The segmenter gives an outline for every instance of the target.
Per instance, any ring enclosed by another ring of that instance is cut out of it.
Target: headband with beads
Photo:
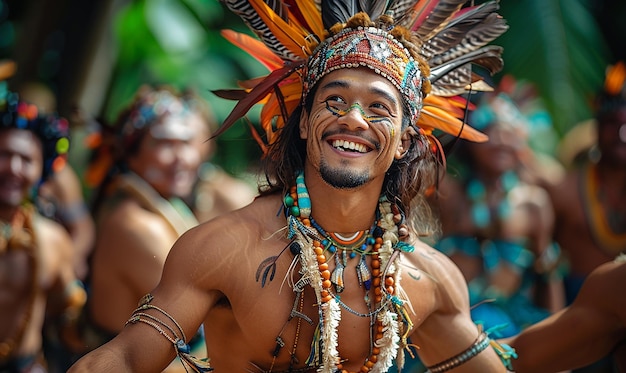
[[[50,175],[61,170],[67,162],[67,157],[70,145],[69,136],[69,125],[66,119],[57,116],[52,114],[42,114],[35,105],[20,100],[17,93],[9,91],[4,80],[0,84],[0,130],[9,129],[18,129],[32,131],[40,140],[42,144],[43,156],[43,166],[41,182],[45,181]]]
[[[359,27],[355,29],[347,28],[320,44],[309,58],[305,73],[303,95],[303,101],[312,87],[327,74],[338,69],[350,68],[367,67],[388,80],[400,91],[409,107],[411,123],[416,123],[422,104],[422,76],[417,63],[406,48],[387,32],[379,28],[371,27]]]

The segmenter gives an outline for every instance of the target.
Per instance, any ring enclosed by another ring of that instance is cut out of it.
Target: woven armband
[[[481,332],[481,333],[470,347],[464,351],[446,360],[432,366],[428,367],[427,373],[439,373],[448,371],[457,367],[463,364],[471,359],[487,348],[490,344],[490,340],[485,332]]]
[[[207,359],[198,359],[190,354],[191,348],[186,342],[186,338],[182,328],[175,319],[164,310],[149,303],[153,300],[152,294],[146,294],[140,301],[138,306],[133,312],[126,325],[140,322],[150,326],[156,330],[174,345],[176,354],[179,358],[185,369],[189,368],[194,372],[200,373],[213,371]],[[167,318],[175,327],[175,328],[158,317],[145,312],[149,310],[154,310]]]

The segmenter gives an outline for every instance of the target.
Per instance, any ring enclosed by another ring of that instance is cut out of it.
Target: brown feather
[[[242,99],[240,99],[218,130],[213,134],[211,138],[215,138],[224,132],[234,124],[239,119],[244,116],[250,109],[253,106],[268,95],[278,83],[289,76],[295,71],[303,66],[304,61],[299,61],[301,62],[288,64],[282,68],[274,71],[271,73]]]

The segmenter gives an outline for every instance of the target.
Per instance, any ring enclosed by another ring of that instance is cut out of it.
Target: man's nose
[[[364,130],[369,127],[369,123],[366,118],[367,116],[361,106],[357,103],[356,103],[349,107],[345,114],[339,118],[339,123],[344,125],[348,127],[352,130]]]

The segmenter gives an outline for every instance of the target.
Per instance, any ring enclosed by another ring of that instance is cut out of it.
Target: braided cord
[[[461,365],[468,361],[486,349],[490,344],[490,340],[485,332],[481,332],[481,333],[470,347],[464,351],[444,361],[429,367],[426,373],[439,373],[448,371]]]

